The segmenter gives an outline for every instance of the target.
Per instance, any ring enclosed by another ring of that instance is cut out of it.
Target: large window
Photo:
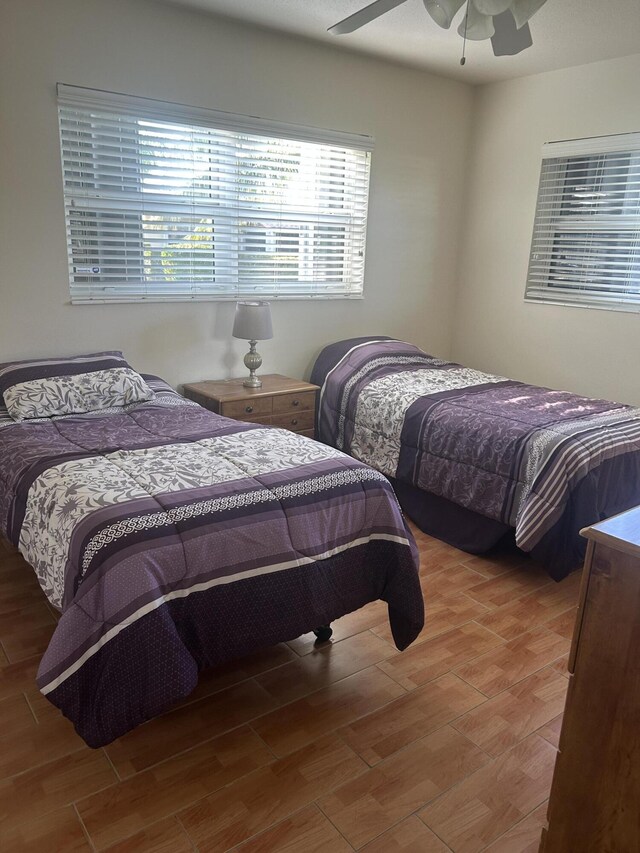
[[[58,84],[58,96],[71,297],[73,302],[214,299],[245,297],[357,297],[362,296],[371,144],[369,137],[290,125]]]
[[[529,300],[624,310],[640,311],[640,133],[546,144],[544,148],[526,294]]]

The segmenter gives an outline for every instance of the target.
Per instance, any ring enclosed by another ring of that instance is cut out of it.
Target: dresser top
[[[182,389],[186,392],[190,391],[221,403],[236,400],[242,400],[250,398],[268,397],[281,394],[296,393],[318,390],[318,386],[278,374],[265,374],[259,376],[263,384],[260,388],[248,388],[243,385],[244,377],[225,380],[208,380],[196,383],[185,384]]]
[[[597,524],[583,529],[580,533],[588,539],[601,544],[606,544],[608,547],[640,557],[640,505]]]

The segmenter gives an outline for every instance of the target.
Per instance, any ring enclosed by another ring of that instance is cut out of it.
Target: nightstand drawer
[[[272,412],[272,397],[257,397],[254,399],[250,399],[230,401],[226,401],[221,404],[221,414],[227,417],[242,420],[254,420],[265,415],[270,416]]]
[[[300,412],[309,410],[313,411],[315,407],[315,402],[316,392],[307,392],[284,394],[278,395],[273,397],[273,414],[277,415]]]
[[[238,417],[237,419],[245,422],[271,426],[273,423],[273,417],[270,415],[265,415],[251,416],[247,415],[243,417]]]
[[[312,430],[314,426],[314,410],[305,410],[293,414],[275,415],[270,419],[273,426],[280,427],[295,431]]]
[[[210,399],[204,395],[191,390],[186,390],[183,392],[185,397],[197,403],[204,408],[219,414],[220,410],[219,403],[215,400]]]

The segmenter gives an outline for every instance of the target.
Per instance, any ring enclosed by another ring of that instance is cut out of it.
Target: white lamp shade
[[[232,335],[237,338],[249,341],[254,340],[265,340],[273,338],[273,333],[269,301],[247,301],[236,303],[236,309]]]
[[[466,0],[424,0],[424,4],[431,18],[441,27],[447,29],[451,26],[453,19],[465,1]]]
[[[471,40],[482,40],[491,38],[495,32],[492,15],[484,15],[479,12],[473,2],[470,0],[467,7],[467,12],[460,24],[458,28],[458,34]]]

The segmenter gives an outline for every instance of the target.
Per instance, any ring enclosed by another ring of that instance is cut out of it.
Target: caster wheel
[[[333,633],[332,629],[329,625],[325,625],[315,629],[313,631],[316,637],[316,642],[320,642],[319,643],[328,641],[331,637]]]

